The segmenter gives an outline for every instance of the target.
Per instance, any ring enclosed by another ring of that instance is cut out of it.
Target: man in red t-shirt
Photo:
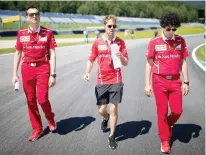
[[[118,117],[118,104],[121,103],[123,92],[123,85],[122,78],[121,67],[114,67],[113,63],[114,61],[112,55],[116,53],[116,57],[120,60],[120,64],[127,67],[128,61],[128,55],[126,47],[124,41],[114,35],[115,28],[117,27],[116,22],[116,17],[109,15],[110,16],[105,16],[104,21],[105,32],[102,37],[96,40],[93,44],[89,58],[86,68],[86,72],[84,76],[84,80],[88,81],[90,78],[90,73],[94,62],[97,57],[98,63],[97,84],[95,88],[95,92],[100,115],[104,117],[101,126],[101,128],[104,132],[107,128],[108,121],[110,118],[110,126],[109,143],[109,147],[116,150],[117,144],[115,140],[115,135],[114,135]],[[107,104],[110,104],[110,114],[107,113]],[[117,47],[115,51],[112,50],[114,45]]]
[[[181,24],[178,16],[174,13],[169,13],[161,17],[160,24],[163,29],[163,31],[161,35],[154,38],[149,42],[148,49],[146,54],[147,60],[145,74],[145,94],[150,97],[151,93],[150,74],[152,71],[152,85],[154,94],[156,101],[158,122],[158,126],[159,134],[161,142],[161,151],[164,153],[170,153],[170,145],[172,134],[172,127],[182,114],[182,94],[187,95],[189,91],[188,67],[186,59],[189,56],[185,40],[180,36],[174,34],[176,30]],[[168,117],[168,101],[171,109],[171,113]],[[180,71],[183,75],[183,85],[180,77]]]
[[[26,11],[26,18],[30,24],[26,29],[19,30],[17,38],[16,46],[16,52],[14,55],[14,65],[12,83],[13,81],[14,86],[16,82],[19,82],[18,73],[19,64],[21,60],[22,54],[23,53],[21,72],[24,91],[27,99],[28,109],[31,125],[33,129],[32,135],[27,139],[32,142],[36,140],[43,134],[43,130],[41,118],[37,104],[37,100],[41,106],[49,125],[49,128],[53,133],[56,129],[56,124],[54,120],[54,114],[52,111],[50,102],[48,99],[48,88],[54,86],[56,81],[56,57],[55,50],[56,44],[53,33],[52,31],[39,25],[40,21],[40,13],[36,7],[29,7]]]

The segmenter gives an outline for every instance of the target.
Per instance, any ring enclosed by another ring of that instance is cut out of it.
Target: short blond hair
[[[108,15],[104,17],[104,25],[106,25],[109,20],[112,19],[116,24],[117,18],[117,17],[113,15]]]

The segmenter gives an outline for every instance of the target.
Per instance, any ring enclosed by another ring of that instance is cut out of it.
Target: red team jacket
[[[175,34],[171,40],[167,40],[164,35],[160,36],[159,36],[152,39],[149,43],[147,51],[146,56],[148,59],[153,59],[152,70],[153,73],[164,75],[175,75],[180,73],[181,71],[182,60],[189,56],[188,50],[187,49],[185,40],[180,36],[176,35]]]
[[[32,32],[29,28],[25,29],[19,30],[17,37],[17,40],[15,48],[18,50],[23,52],[24,53],[23,62],[43,62],[48,60],[49,58],[49,49],[54,48],[57,46],[54,37],[53,33],[51,30],[41,26],[35,31],[37,32]]]
[[[103,38],[101,38],[95,41],[93,44],[89,58],[90,61],[95,61],[97,57],[98,63],[97,82],[97,84],[113,84],[122,82],[122,79],[121,68],[114,69],[112,60],[111,51],[110,45],[112,44],[116,44],[120,47],[120,51],[124,57],[126,57],[128,60],[128,55],[127,50],[125,44],[125,42],[121,39],[117,37],[114,37],[114,38],[111,43],[110,43],[106,40]]]

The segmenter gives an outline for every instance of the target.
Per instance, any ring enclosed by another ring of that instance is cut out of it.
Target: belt
[[[167,75],[155,74],[154,72],[154,74],[162,77],[168,80],[178,80],[180,78],[180,74],[171,75]]]
[[[28,65],[32,67],[35,67],[40,66],[46,64],[48,64],[48,62],[27,62]]]

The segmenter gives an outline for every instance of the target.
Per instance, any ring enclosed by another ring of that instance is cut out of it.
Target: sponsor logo
[[[47,41],[47,36],[45,37],[44,37],[41,38],[40,36],[39,41]]]
[[[37,46],[39,45],[32,45],[30,46],[26,45],[22,48],[27,49],[45,49],[45,46],[41,45]]]
[[[167,46],[164,44],[162,45],[155,45],[155,49],[157,52],[160,51],[166,51],[167,50]]]
[[[182,56],[179,54],[171,54],[167,55],[158,55],[155,57],[161,59],[164,58],[162,59],[175,58],[180,58]]]
[[[177,42],[180,43],[181,41],[181,39],[178,39]]]
[[[182,48],[181,44],[180,44],[178,45],[177,45],[175,49],[177,50],[181,50]]]
[[[108,50],[108,47],[105,45],[98,45],[98,50],[102,51],[103,50]]]
[[[20,42],[29,42],[30,40],[30,36],[20,36]]]

